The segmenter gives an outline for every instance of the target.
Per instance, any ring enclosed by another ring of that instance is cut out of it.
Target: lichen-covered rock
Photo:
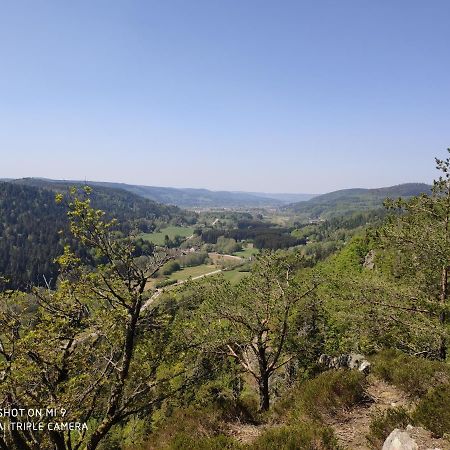
[[[371,366],[370,362],[366,359],[364,355],[355,353],[351,353],[349,354],[343,354],[338,356],[332,357],[326,354],[322,354],[319,359],[319,363],[322,365],[332,369],[347,368],[360,371],[367,375],[370,372]]]
[[[375,254],[374,250],[370,250],[365,257],[364,264],[363,262],[363,267],[367,269],[372,270],[374,269],[375,265],[374,258],[375,260]]]

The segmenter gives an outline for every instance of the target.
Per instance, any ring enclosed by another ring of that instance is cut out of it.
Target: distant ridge
[[[267,193],[251,192],[246,193],[250,194],[255,196],[269,198],[278,200],[290,203],[302,201],[306,201],[317,196],[319,194],[299,193]]]
[[[55,202],[55,192],[67,192],[68,187],[74,183],[51,182],[45,180],[31,179],[22,179],[16,181],[0,182],[0,274],[10,280],[7,284],[8,288],[28,289],[33,285],[44,285],[48,282],[53,288],[58,277],[58,267],[54,262],[55,258],[63,253],[64,245],[70,244],[75,252],[92,263],[91,256],[70,234],[66,207]],[[172,206],[160,204],[123,190],[95,186],[91,195],[92,208],[105,210],[107,220],[113,217],[118,219],[116,230],[126,236],[133,232],[144,233],[153,231],[157,225],[182,225],[195,223],[197,217],[195,213]]]
[[[76,185],[87,185],[95,187],[91,197],[92,201],[96,208],[102,209],[113,217],[117,218],[121,222],[140,219],[170,221],[190,222],[195,214],[172,205],[166,205],[149,199],[120,188],[96,185],[87,181],[74,181],[52,180],[41,178],[23,178],[8,181],[3,184],[25,186],[57,192],[67,193],[69,187]]]
[[[37,183],[69,184],[88,184],[92,186],[98,186],[124,190],[156,202],[168,205],[172,205],[185,208],[228,208],[235,207],[239,208],[252,207],[275,207],[295,201],[306,200],[312,197],[312,194],[272,194],[248,192],[226,191],[214,191],[206,189],[196,188],[180,188],[134,185],[123,183],[74,180],[56,180],[40,178],[28,178],[22,180],[33,180]],[[14,181],[20,183],[20,179]]]
[[[431,192],[431,186],[423,183],[406,183],[393,186],[371,189],[357,188],[340,190],[317,196],[307,201],[298,202],[286,205],[283,209],[299,214],[303,214],[311,218],[327,218],[333,216],[346,214],[355,211],[368,210],[381,207],[386,198],[410,197]]]

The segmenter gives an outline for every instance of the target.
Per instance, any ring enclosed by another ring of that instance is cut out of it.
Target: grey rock
[[[320,364],[331,369],[350,368],[348,369],[358,370],[366,374],[370,373],[371,366],[370,362],[366,360],[365,356],[361,354],[353,353],[348,354],[344,354],[337,356],[333,357],[325,354],[322,354],[319,359]]]
[[[370,250],[365,257],[364,264],[363,262],[363,267],[367,269],[372,270],[374,269],[375,265],[374,258],[375,260],[375,254],[374,250]]]
[[[397,429],[394,429],[383,444],[382,450],[418,450],[418,444],[411,437],[408,432]]]

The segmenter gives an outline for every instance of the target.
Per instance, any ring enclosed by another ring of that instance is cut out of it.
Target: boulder
[[[408,432],[397,429],[394,429],[388,437],[384,443],[382,450],[418,450],[419,448],[417,443],[411,437]]]
[[[324,366],[331,369],[335,369],[346,368],[360,371],[367,375],[370,372],[371,366],[370,362],[366,359],[364,355],[353,353],[349,354],[344,354],[337,356],[333,357],[325,354],[322,354],[319,359],[319,363]]]
[[[365,257],[364,264],[363,262],[363,267],[370,270],[373,270],[375,266],[375,261],[374,263],[375,258],[375,254],[374,250],[370,250]]]

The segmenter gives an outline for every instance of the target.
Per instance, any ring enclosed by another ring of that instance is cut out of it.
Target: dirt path
[[[369,448],[366,440],[366,436],[369,432],[369,426],[372,419],[371,416],[377,411],[384,411],[392,407],[402,407],[409,408],[411,403],[405,394],[397,388],[383,381],[371,376],[369,380],[368,394],[372,401],[368,401],[365,405],[360,405],[343,414],[338,417],[330,418],[328,423],[334,430],[340,445],[344,448],[350,450],[368,450]]]
[[[228,424],[227,434],[235,439],[242,444],[250,444],[260,436],[268,427],[264,425],[255,425],[240,423],[237,422]]]
[[[403,407],[409,411],[414,405],[404,392],[394,386],[376,378],[370,374],[367,392],[368,396],[367,403],[359,405],[344,413],[333,417],[329,417],[326,423],[333,428],[339,444],[339,448],[347,450],[370,450],[366,437],[369,433],[369,427],[374,413],[386,411],[388,408]],[[243,444],[250,444],[259,436],[271,427],[267,425],[254,425],[236,422],[228,424],[228,430],[227,434],[233,437]],[[448,441],[433,438],[430,432],[418,427],[408,428],[408,434],[416,441],[419,450],[450,450]]]

